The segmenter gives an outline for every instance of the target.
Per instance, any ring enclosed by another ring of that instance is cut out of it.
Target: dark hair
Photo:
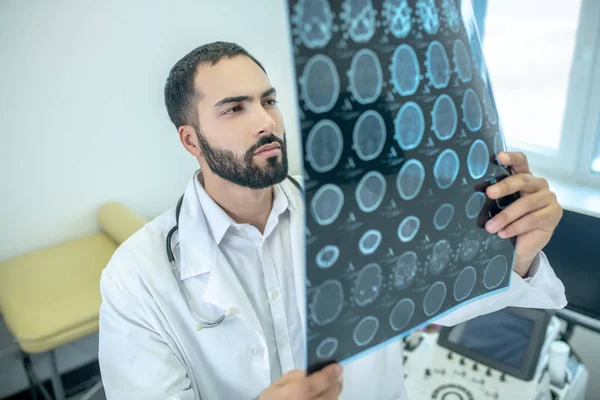
[[[265,69],[258,60],[257,60],[242,47],[238,44],[220,41],[203,45],[193,50],[186,55],[173,66],[166,81],[164,90],[165,104],[170,118],[174,125],[178,128],[183,125],[197,125],[197,113],[195,105],[197,100],[197,94],[194,87],[194,79],[197,68],[200,64],[209,64],[212,66],[219,62],[222,58],[231,58],[241,55],[248,57],[253,61],[266,73]]]

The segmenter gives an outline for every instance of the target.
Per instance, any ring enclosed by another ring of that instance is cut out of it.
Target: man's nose
[[[256,130],[255,128],[256,135],[269,134],[273,133],[275,129],[276,124],[274,118],[261,106],[257,107],[256,116]]]

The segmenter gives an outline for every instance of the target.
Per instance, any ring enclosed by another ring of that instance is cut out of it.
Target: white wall
[[[294,79],[285,0],[238,0],[118,1],[64,0],[58,1],[4,0],[0,4],[0,169],[2,173],[0,199],[0,260],[96,231],[95,212],[104,201],[120,200],[146,217],[155,216],[175,203],[197,165],[180,144],[174,126],[170,123],[163,101],[164,82],[172,65],[189,51],[199,45],[216,40],[234,41],[242,45],[264,64],[278,95],[290,141],[292,171],[298,171],[297,140],[298,127]]]

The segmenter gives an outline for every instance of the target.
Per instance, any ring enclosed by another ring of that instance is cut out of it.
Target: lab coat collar
[[[186,189],[180,213],[178,238],[179,244],[179,261],[180,275],[182,280],[210,272],[209,280],[202,299],[226,311],[233,311],[236,315],[250,323],[257,332],[263,333],[257,316],[237,276],[229,265],[227,260],[210,234],[197,190],[199,169],[193,176]],[[306,326],[305,310],[304,229],[304,210],[302,198],[296,186],[287,179],[279,185],[289,202],[290,218],[290,229],[295,285],[297,299],[303,324]]]

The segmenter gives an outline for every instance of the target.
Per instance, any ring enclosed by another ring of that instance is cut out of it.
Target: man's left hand
[[[518,236],[514,269],[522,278],[526,276],[536,256],[548,243],[563,214],[563,209],[559,204],[555,195],[549,188],[548,182],[542,178],[536,177],[531,173],[526,156],[522,153],[512,152],[505,152],[498,155],[498,160],[500,164],[511,167],[515,174],[487,188],[486,193],[489,198],[494,200],[519,192],[521,197],[486,223],[486,230],[491,233],[496,233],[502,238],[510,238]]]

